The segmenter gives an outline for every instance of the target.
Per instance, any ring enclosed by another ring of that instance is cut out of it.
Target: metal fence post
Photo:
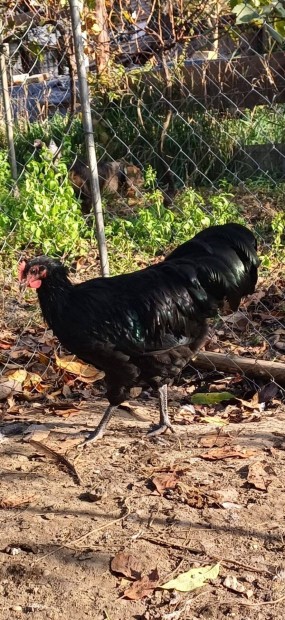
[[[69,0],[75,52],[82,114],[89,168],[90,168],[90,184],[95,217],[100,258],[102,275],[108,277],[109,273],[108,256],[105,235],[103,213],[99,183],[96,154],[92,123],[89,93],[85,63],[81,25],[80,12],[78,0]]]
[[[18,176],[17,169],[17,165],[14,142],[13,127],[13,119],[9,91],[6,59],[9,54],[9,48],[7,44],[3,44],[2,30],[3,26],[1,19],[0,21],[0,65],[1,85],[2,91],[5,120],[9,159],[11,168],[12,178],[16,181]]]

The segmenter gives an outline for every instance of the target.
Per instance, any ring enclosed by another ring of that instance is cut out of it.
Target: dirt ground
[[[257,422],[231,423],[219,433],[207,424],[176,425],[176,434],[148,440],[145,435],[149,421],[157,419],[153,398],[144,407],[146,422],[135,421],[126,413],[119,412],[102,442],[78,453],[74,446],[78,439],[66,439],[66,435],[96,424],[103,409],[103,403],[86,402],[78,415],[60,422],[58,418],[27,407],[16,424],[6,422],[5,428],[18,434],[4,438],[1,448],[1,586],[1,618],[16,618],[29,613],[34,619],[81,618],[88,617],[103,620],[200,618],[271,619],[283,618],[285,595],[284,530],[285,443],[284,438],[285,407],[265,411]],[[221,564],[218,578],[194,592],[180,593],[154,588],[146,598],[136,601],[124,599],[124,592],[130,585],[123,576],[112,571],[109,563],[120,550],[135,557],[145,576],[157,567],[159,585],[194,566]],[[75,466],[81,481],[80,486],[68,472],[22,437],[31,424],[43,425],[50,433],[44,444],[65,455]],[[226,444],[245,451],[244,458],[209,461],[201,457],[209,449],[200,444],[202,437],[222,438],[226,433]],[[177,471],[179,484],[159,494],[151,481],[155,475]],[[248,481],[249,467],[262,463],[265,473],[264,490],[257,489]],[[231,587],[243,586],[240,594],[225,585],[228,576],[238,579]],[[251,456],[246,456],[249,447]]]
[[[238,620],[280,620],[284,618],[285,588],[284,530],[285,482],[285,409],[280,389],[253,385],[242,377],[213,373],[186,373],[170,391],[170,413],[177,433],[155,438],[145,436],[150,424],[158,420],[157,401],[152,394],[143,394],[114,416],[104,438],[98,443],[79,451],[80,433],[96,426],[107,403],[101,383],[81,379],[55,365],[55,342],[35,314],[35,306],[19,307],[13,298],[5,304],[1,338],[0,509],[1,619],[28,617],[38,620],[48,619],[81,620],[86,617],[98,620],[209,620],[229,617]],[[270,342],[270,332],[275,331],[275,343],[282,343],[283,334],[280,322],[284,316],[283,292],[277,300],[275,289],[273,307],[263,299],[263,318],[256,298],[254,308],[244,307],[244,316],[256,322],[258,312],[266,343]],[[185,592],[159,587],[190,569],[218,565],[218,577],[209,580],[201,587]],[[216,331],[223,344],[212,338],[212,345],[230,347],[230,341],[249,348],[250,338],[243,316],[243,325],[230,324],[237,340],[219,327]],[[241,399],[208,406],[192,403],[193,389],[198,393],[229,390]],[[260,340],[251,338],[251,352],[260,346],[264,357],[270,358],[270,350]],[[257,387],[262,391],[256,399]]]

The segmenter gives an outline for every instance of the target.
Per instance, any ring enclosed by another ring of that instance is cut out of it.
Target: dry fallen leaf
[[[13,395],[14,394],[21,393],[22,391],[22,385],[20,382],[16,381],[13,379],[7,378],[3,375],[0,379],[0,400],[3,400]]]
[[[39,351],[38,354],[38,359],[39,363],[40,363],[47,367],[50,365],[50,357],[43,352],[41,351]],[[52,349],[49,350],[52,351]]]
[[[141,575],[142,569],[140,561],[134,556],[130,554],[123,552],[118,552],[114,557],[111,562],[111,569],[113,572],[121,574],[128,578],[140,579]]]
[[[279,390],[279,388],[273,381],[263,386],[259,393],[259,402],[262,403],[266,403],[270,401],[275,398]]]
[[[23,385],[25,389],[33,387],[41,386],[40,385],[42,382],[42,378],[39,374],[35,373],[29,372],[28,371],[26,379],[24,381]]]
[[[94,367],[83,362],[79,360],[73,355],[68,355],[59,357],[55,354],[56,363],[58,367],[68,372],[77,376],[80,381],[87,383],[92,383],[101,379],[104,377],[104,373],[98,370]]]
[[[256,461],[250,464],[248,468],[247,482],[254,487],[259,490],[266,491],[269,485],[272,481],[272,478],[275,474],[271,466],[261,461]]]
[[[264,291],[260,289],[251,295],[248,296],[243,302],[243,306],[246,308],[248,308],[250,304],[258,304],[259,301],[264,297],[265,297],[265,291]]]
[[[216,433],[209,433],[201,437],[199,441],[199,445],[203,447],[211,448],[216,446],[217,447],[223,447],[229,444],[231,440],[229,435],[215,432]]]
[[[27,378],[28,374],[28,370],[24,369],[19,368],[19,369],[14,370],[10,370],[4,375],[15,381],[20,383],[24,383]]]
[[[257,391],[250,400],[245,400],[240,398],[236,398],[236,400],[242,404],[245,407],[252,410],[263,411],[264,407],[260,402],[259,398],[259,394]]]
[[[201,423],[206,423],[221,427],[225,426],[229,424],[228,420],[222,418],[218,416],[205,416],[200,419]]]
[[[46,387],[41,384],[42,378],[39,374],[30,372],[25,369],[19,368],[15,370],[9,370],[1,377],[0,382],[0,399],[3,399],[15,393],[20,393],[20,392],[34,388],[38,391],[45,391]]]
[[[36,441],[40,442],[48,438],[50,431],[45,425],[41,425],[33,424],[29,426],[25,432],[24,441],[28,442],[32,439]]]
[[[250,414],[249,413],[244,411],[244,409],[240,408],[242,407],[229,405],[226,409],[225,413],[227,416],[230,423],[239,423],[245,419],[248,420],[249,416],[250,415],[254,414],[255,415],[259,415],[257,412],[252,412],[252,409]]]
[[[27,349],[19,348],[21,349],[15,349],[11,351],[9,351],[9,358],[11,358],[13,360],[17,360],[25,358],[31,358],[32,354],[32,351],[30,351]]]
[[[244,594],[248,599],[252,597],[253,595],[253,590],[249,589],[247,590],[245,586],[239,582],[237,578],[234,576],[228,575],[225,579],[223,583],[224,586],[228,589],[237,593]]]
[[[3,499],[5,498],[0,498],[0,509],[12,509],[20,507],[23,507],[23,505],[28,505],[33,498],[35,496],[30,496],[24,499],[9,498]]]
[[[243,313],[245,312],[238,311],[224,317],[224,322],[232,325],[237,329],[240,331],[245,331],[246,328],[249,322],[249,321],[248,317]]]
[[[231,487],[227,487],[229,488],[212,491],[210,490],[207,494],[208,500],[208,504],[211,505],[211,504],[220,506],[224,507],[224,505],[232,504],[236,507],[239,506],[238,503],[239,495],[237,489]]]
[[[219,573],[220,565],[218,562],[216,565],[196,568],[191,569],[188,571],[179,575],[174,579],[158,587],[169,590],[174,589],[183,592],[188,592],[196,589],[203,586],[207,580],[212,579],[216,579]]]
[[[238,446],[228,446],[212,448],[206,452],[199,455],[201,459],[202,458],[208,460],[220,460],[230,458],[247,458],[251,457],[256,456],[256,451],[251,449],[242,448]]]
[[[61,410],[55,409],[52,411],[53,415],[55,415],[63,417],[68,418],[72,416],[77,415],[81,413],[80,409],[73,407],[72,408],[60,409]]]
[[[179,483],[177,490],[179,498],[185,504],[191,507],[195,508],[200,509],[204,507],[208,499],[206,493],[201,491],[200,489],[195,487],[191,487],[184,483]]]
[[[157,568],[155,568],[146,576],[141,577],[139,580],[134,582],[124,593],[124,597],[125,597],[131,600],[139,600],[146,596],[150,596],[155,588],[157,587],[159,579]]]
[[[176,486],[183,472],[179,471],[172,471],[174,472],[163,473],[155,475],[151,480],[159,494],[162,495],[165,490],[170,489],[174,489]]]
[[[175,423],[184,425],[189,424],[194,421],[195,415],[195,409],[193,405],[189,404],[185,405],[183,405],[175,415]]]

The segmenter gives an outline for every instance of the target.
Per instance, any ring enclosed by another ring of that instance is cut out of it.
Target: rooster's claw
[[[166,432],[168,428],[171,432],[171,433],[175,433],[175,431],[172,425],[170,423],[168,424],[164,424],[157,426],[154,430],[150,430],[147,434],[147,437],[153,437],[158,436]]]

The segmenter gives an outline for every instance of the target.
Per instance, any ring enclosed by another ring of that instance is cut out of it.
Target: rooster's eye
[[[34,275],[38,274],[37,273],[37,269],[36,268],[32,268],[31,270],[31,274]]]

